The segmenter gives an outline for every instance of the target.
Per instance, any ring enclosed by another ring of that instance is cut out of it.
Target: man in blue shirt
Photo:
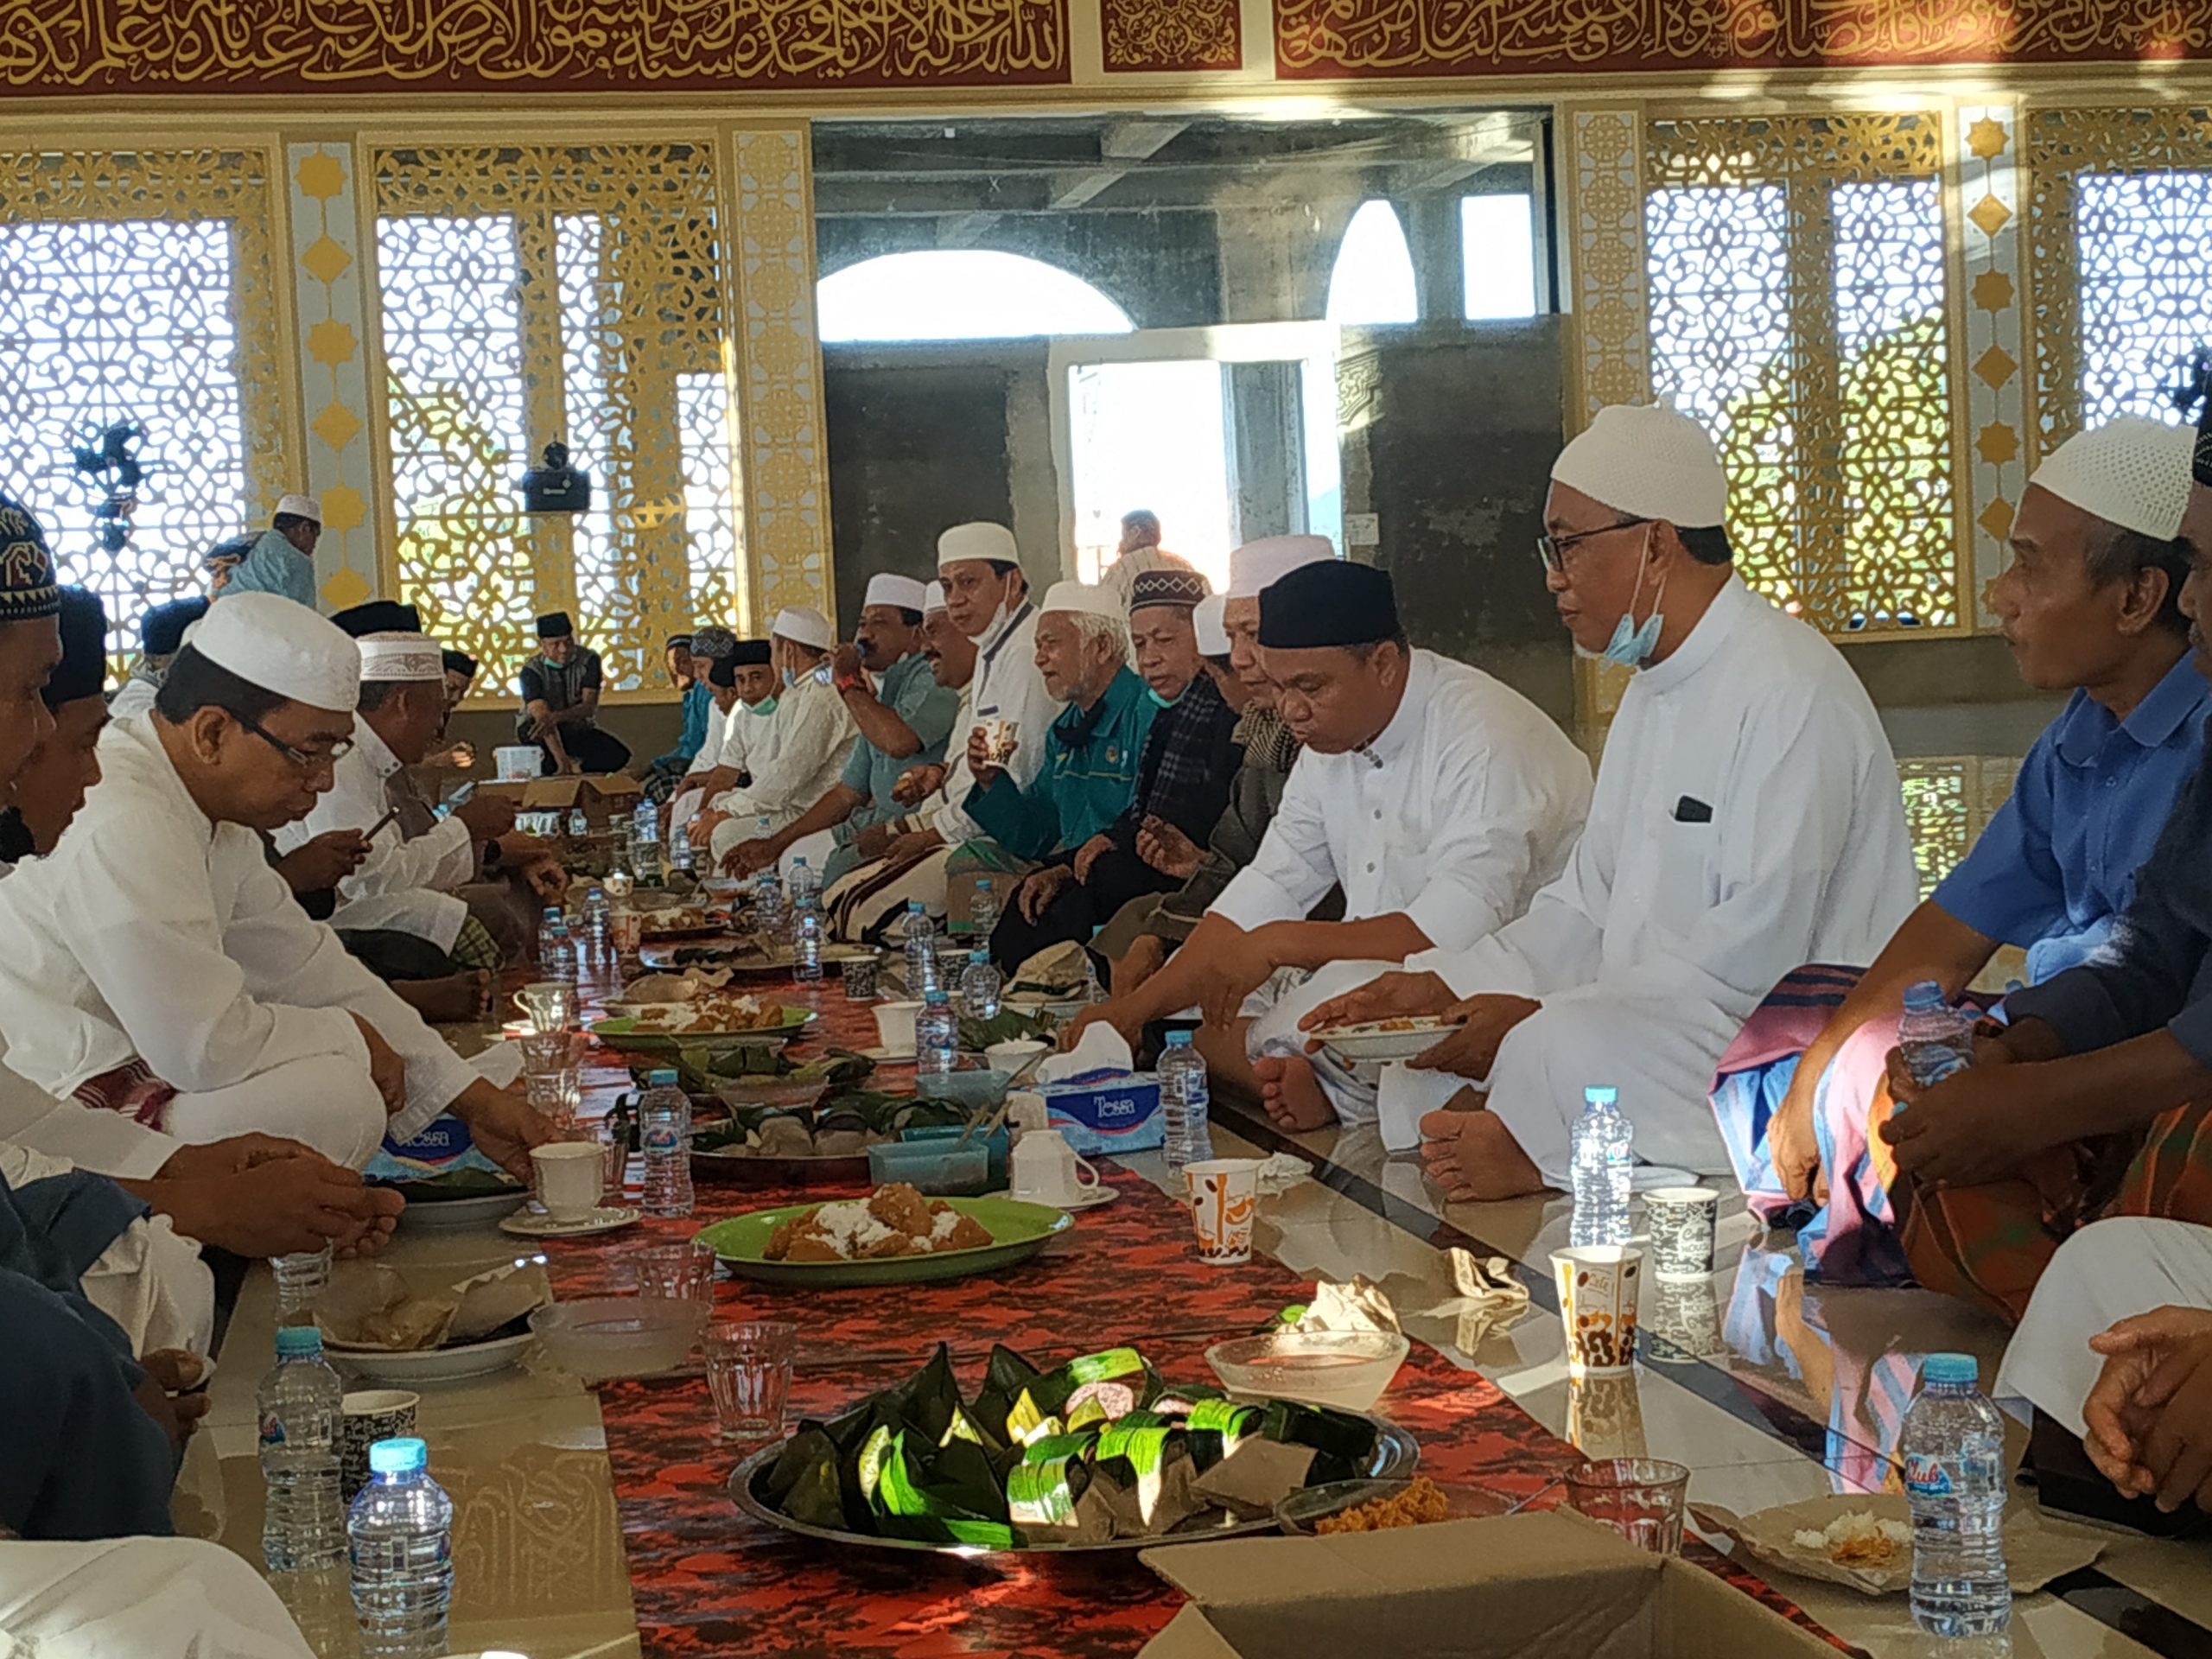
[[[678,693],[682,727],[673,748],[650,761],[644,780],[646,796],[656,802],[667,800],[685,775],[705,741],[712,701],[706,662],[695,660],[691,635],[677,635],[666,641],[665,657],[671,683]]]
[[[912,577],[885,573],[870,579],[854,642],[837,647],[830,663],[835,683],[861,734],[838,783],[792,823],[769,836],[739,843],[725,868],[744,876],[786,856],[806,857],[830,882],[841,879],[861,861],[855,843],[861,830],[896,817],[904,809],[893,798],[899,779],[908,768],[940,763],[961,703],[958,691],[938,684],[923,650],[925,585]]]
[[[2126,416],[2061,445],[2031,479],[2012,529],[2013,561],[1989,593],[2024,678],[2038,690],[2071,690],[2069,704],[2030,750],[2012,795],[1964,861],[1904,923],[1868,970],[1816,966],[1790,976],[1761,1007],[1724,1060],[1713,1102],[1738,1176],[1754,1208],[1771,1221],[1797,1220],[1808,1270],[1832,1283],[1910,1282],[1885,1183],[1886,1148],[1869,1143],[1869,1126],[1891,1110],[1883,1084],[1905,988],[1932,980],[1956,1000],[2004,943],[2025,948],[2031,979],[2038,983],[2083,960],[2107,938],[2183,783],[2196,768],[2211,696],[2189,652],[2189,621],[2178,605],[2190,557],[2178,533],[2190,489],[2190,432]]]

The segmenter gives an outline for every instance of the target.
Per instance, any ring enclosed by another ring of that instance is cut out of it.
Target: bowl
[[[1284,1533],[1294,1535],[1313,1535],[1317,1522],[1346,1510],[1402,1494],[1414,1483],[1409,1479],[1359,1479],[1332,1483],[1296,1491],[1275,1504],[1274,1517]],[[1493,1517],[1518,1513],[1533,1497],[1467,1484],[1433,1482],[1445,1499],[1448,1521]]]
[[[912,1055],[915,1050],[914,1021],[924,1003],[918,1001],[878,1003],[873,1010],[878,1030],[880,1046],[889,1053]]]
[[[988,1046],[983,1052],[988,1064],[993,1069],[1010,1074],[1017,1073],[1033,1058],[1046,1052],[1053,1046],[1042,1040],[1033,1039],[1012,1039]]]
[[[631,1296],[593,1298],[556,1302],[536,1310],[529,1319],[531,1329],[556,1363],[587,1381],[655,1376],[673,1370],[687,1360],[704,1329],[708,1313],[706,1305],[693,1300]]]
[[[1205,1357],[1223,1384],[1231,1394],[1291,1400],[1358,1413],[1370,1412],[1388,1388],[1410,1350],[1407,1338],[1396,1333],[1281,1331],[1224,1341],[1208,1347]]]

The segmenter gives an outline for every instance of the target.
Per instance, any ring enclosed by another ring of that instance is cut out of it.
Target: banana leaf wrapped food
[[[1215,1388],[1169,1386],[1134,1347],[1075,1357],[1047,1372],[1003,1345],[992,1350],[978,1393],[964,1398],[944,1344],[923,1369],[827,1422],[806,1421],[765,1475],[757,1495],[778,1511],[810,1526],[868,1535],[995,1548],[1154,1538],[1270,1513],[1275,1501],[1302,1486],[1363,1474],[1379,1435],[1371,1420],[1302,1403],[1232,1402]]]

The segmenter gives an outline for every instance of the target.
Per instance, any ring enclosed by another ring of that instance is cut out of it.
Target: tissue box
[[[1074,1150],[1085,1156],[1112,1155],[1155,1149],[1164,1146],[1165,1132],[1158,1078],[1151,1073],[1123,1073],[1039,1085],[1034,1090],[1046,1103],[1049,1128],[1058,1130]]]
[[[474,1147],[467,1128],[459,1118],[441,1115],[412,1141],[396,1142],[387,1136],[362,1173],[371,1180],[401,1182],[424,1180],[467,1169],[501,1173],[500,1166]]]

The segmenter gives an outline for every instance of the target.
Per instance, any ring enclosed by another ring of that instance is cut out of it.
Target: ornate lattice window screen
[[[2212,338],[2212,108],[2044,110],[2028,120],[2033,184],[2028,220],[2036,313],[2038,431],[2044,454],[2068,436],[2126,412],[2179,421],[2170,393],[2188,356]]]
[[[278,494],[296,486],[288,470],[273,273],[270,179],[266,155],[255,149],[207,149],[134,153],[77,151],[0,155],[0,352],[9,368],[0,378],[1,485],[29,503],[54,535],[65,577],[99,592],[111,617],[111,652],[119,657],[135,649],[137,620],[146,607],[204,587],[201,557],[214,543],[263,522]],[[67,448],[84,426],[134,419],[149,430],[137,454],[150,466],[124,549],[109,551],[95,535],[93,491],[67,470]]]
[[[1722,448],[1732,481],[1732,531],[1745,577],[1779,603],[1834,634],[1957,631],[1965,626],[1965,550],[1955,502],[1940,117],[1909,114],[1666,119],[1648,124],[1646,226],[1654,391],[1707,425]]]
[[[375,157],[380,288],[401,590],[434,628],[485,660],[486,693],[501,695],[532,645],[529,620],[543,608],[573,607],[582,636],[603,655],[613,689],[658,694],[662,640],[703,619],[737,620],[745,594],[734,399],[712,146],[674,143],[388,149]],[[558,438],[594,480],[594,509],[575,518],[523,515],[516,485],[542,445]]]

